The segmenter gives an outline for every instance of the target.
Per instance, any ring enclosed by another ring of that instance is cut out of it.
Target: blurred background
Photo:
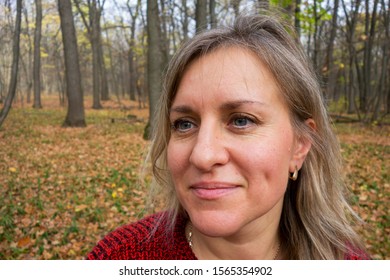
[[[336,132],[339,137],[345,162],[345,176],[351,191],[351,202],[365,222],[365,226],[357,226],[371,255],[376,259],[390,259],[389,172],[390,46],[390,6],[388,0],[313,0],[309,1],[295,0],[250,1],[238,0],[109,0],[0,0],[0,259],[82,259],[102,236],[120,225],[135,221],[147,213],[159,210],[159,205],[146,205],[147,186],[150,175],[140,176],[149,136],[150,124],[161,89],[161,79],[170,58],[181,43],[203,29],[208,29],[231,21],[242,11],[260,12],[260,8],[281,10],[283,16],[295,29],[317,72]]]

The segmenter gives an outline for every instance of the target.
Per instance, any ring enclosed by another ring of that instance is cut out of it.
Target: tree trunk
[[[89,8],[89,12],[91,23],[90,30],[91,34],[90,38],[92,47],[92,54],[93,76],[93,104],[92,109],[101,109],[102,107],[100,102],[101,92],[101,79],[100,73],[101,73],[99,61],[99,45],[98,47],[99,42],[98,25],[98,20],[96,0],[92,0],[92,4]]]
[[[383,19],[385,31],[385,40],[384,45],[386,48],[386,53],[385,51],[384,55],[386,57],[387,63],[390,59],[389,57],[390,53],[389,47],[390,45],[390,4],[387,0],[387,7],[384,0],[380,2],[382,3],[383,15]],[[381,70],[385,72],[384,84],[382,87],[384,92],[383,95],[386,101],[387,98],[387,103],[384,104],[384,113],[389,115],[390,111],[390,65],[388,62],[385,69]]]
[[[267,0],[258,0],[257,5],[259,9],[263,9],[268,10],[269,8],[269,4],[270,6],[269,2],[271,1]]]
[[[319,17],[317,14],[317,0],[314,0],[313,3],[313,12],[314,24],[314,28],[313,41],[314,47],[312,59],[315,68],[318,72],[318,54],[319,50],[318,37],[318,31]]]
[[[300,19],[301,8],[300,10],[301,3],[301,0],[296,0],[295,9],[295,16],[294,25],[299,39],[301,34]]]
[[[35,0],[36,8],[36,21],[34,37],[34,51],[33,74],[33,79],[34,97],[33,108],[42,108],[41,101],[41,49],[40,51],[41,45],[41,40],[42,18],[42,4],[41,0]]]
[[[386,113],[389,114],[390,112],[390,87],[388,87],[387,90],[387,104]]]
[[[365,2],[366,9],[365,28],[364,56],[363,67],[363,81],[362,85],[363,87],[360,96],[360,110],[363,112],[367,112],[368,108],[368,98],[372,93],[371,79],[372,63],[373,58],[372,56],[373,42],[375,34],[376,23],[376,19],[378,0],[374,0],[372,13],[370,13],[369,5],[369,1],[367,0]]]
[[[332,23],[330,36],[327,51],[326,61],[325,66],[327,71],[326,75],[327,85],[326,93],[328,97],[328,98],[333,97],[334,97],[334,92],[336,84],[337,74],[338,70],[338,66],[335,67],[334,61],[333,57],[334,43],[336,37],[337,27],[338,10],[339,4],[339,0],[335,0],[334,3],[333,13],[332,18]]]
[[[130,5],[129,0],[127,2],[127,7],[129,12],[131,16],[131,27],[130,38],[128,55],[129,77],[129,94],[130,100],[135,101],[136,99],[136,81],[137,81],[136,77],[135,56],[135,51],[134,53],[135,45],[135,37],[136,21],[138,17],[139,11],[141,4],[141,0],[138,0],[135,9],[134,13],[131,8]]]
[[[124,59],[120,59],[119,66],[120,71],[117,71],[117,68],[115,68],[114,58],[112,53],[112,49],[110,45],[107,49],[110,63],[111,73],[112,80],[111,82],[112,86],[112,90],[117,98],[118,104],[121,104],[120,97],[120,92],[119,87],[121,86],[120,79],[117,74],[119,72],[120,74],[122,70],[123,60]],[[108,29],[105,29],[106,37],[106,38],[110,38],[109,37]]]
[[[59,102],[60,106],[64,107],[65,105],[66,89],[63,75],[63,71],[64,67],[62,64],[60,59],[56,59],[55,70],[56,68],[56,77],[58,81],[57,82],[57,89],[59,98]]]
[[[135,101],[136,99],[135,95],[136,91],[135,69],[135,68],[133,47],[132,42],[129,47],[129,50],[127,55],[128,59],[128,71],[129,75],[128,77],[129,83],[128,92],[130,99],[130,100]]]
[[[165,7],[167,1],[165,0],[160,0],[160,4],[161,10],[159,18],[159,26],[160,24],[159,33],[159,38],[160,49],[162,53],[161,68],[162,70],[164,67],[164,65],[167,65],[169,60],[170,54],[170,43],[169,38],[168,25],[173,24],[169,22],[168,23],[167,9],[169,9]]]
[[[215,11],[215,7],[216,5],[215,0],[209,0],[209,8],[210,18],[210,22],[211,28],[216,28],[217,26],[217,19]]]
[[[109,92],[107,74],[104,57],[103,46],[101,32],[101,26],[100,22],[101,12],[99,11],[97,15],[98,15],[97,26],[98,42],[97,47],[98,45],[98,53],[99,67],[100,83],[101,81],[100,90],[101,100],[105,101],[109,100]]]
[[[94,43],[90,44],[92,45],[92,65],[93,85],[93,103],[92,108],[95,109],[102,109],[102,106],[100,100],[100,84],[101,86],[100,79],[99,63],[98,52],[98,48],[97,44],[94,39]]]
[[[356,54],[355,48],[353,44],[355,31],[358,15],[359,8],[360,6],[361,0],[357,0],[351,8],[347,8],[345,4],[344,0],[341,0],[342,5],[346,20],[347,26],[346,38],[348,49],[348,77],[346,81],[348,85],[346,94],[348,106],[347,113],[356,113],[354,85],[355,81],[353,67],[354,69],[354,62]],[[349,10],[351,14],[348,13]]]
[[[386,76],[390,73],[389,57],[390,35],[390,17],[389,2],[386,7],[385,0],[381,0],[381,4],[382,8],[381,12],[383,19],[384,36],[382,46],[382,62],[378,87],[377,89],[378,95],[374,109],[374,112],[371,121],[376,121],[380,118],[380,114],[381,108],[383,109],[385,114],[390,112],[388,111],[389,101],[389,97],[390,89],[389,91],[390,84],[389,80]],[[386,104],[386,93],[387,95],[387,107]]]
[[[238,17],[240,10],[240,8],[239,10],[241,0],[232,0],[231,5],[232,5],[235,17]]]
[[[6,118],[8,114],[12,104],[12,102],[15,96],[16,92],[18,72],[19,57],[20,49],[20,38],[21,24],[22,4],[22,0],[17,0],[15,27],[13,39],[13,55],[10,81],[8,93],[4,103],[4,105],[0,113],[0,127]]]
[[[60,17],[62,36],[64,49],[66,85],[66,89],[68,100],[68,105],[67,116],[62,126],[81,127],[86,127],[84,112],[83,95],[81,83],[81,76],[79,64],[79,59],[76,34],[73,20],[72,7],[70,0],[58,0],[58,8]]]
[[[205,29],[207,29],[207,1],[205,0],[197,0],[196,3],[196,32],[199,32]]]
[[[0,104],[2,104],[4,100],[3,101],[4,97],[4,86],[5,84],[3,80],[1,72],[0,73]]]
[[[88,9],[89,19],[86,18],[84,10],[80,6],[80,0],[73,0],[81,16],[88,33],[88,37],[90,41],[91,45],[92,53],[92,84],[93,82],[92,90],[93,102],[92,109],[103,109],[100,101],[101,93],[101,71],[99,61],[99,48],[98,44],[100,44],[99,36],[99,23],[101,10],[98,7],[97,0],[92,0],[88,1]]]
[[[188,26],[189,28],[188,11],[187,2],[186,0],[182,0],[183,15],[182,16],[183,20],[182,24],[183,28],[183,40],[186,41],[187,41],[188,37]]]
[[[161,91],[161,81],[162,54],[160,46],[160,33],[159,16],[158,5],[157,0],[147,0],[147,27],[148,37],[147,35],[148,43],[147,66],[148,79],[149,107],[149,123],[147,126],[144,137],[149,139],[151,131],[154,129],[154,122],[157,105],[158,101]]]
[[[33,47],[31,43],[30,36],[30,30],[29,26],[30,26],[29,18],[27,9],[24,6],[23,11],[23,15],[25,19],[26,33],[28,45],[28,48],[27,63],[22,63],[25,74],[25,81],[27,89],[27,98],[26,98],[29,105],[31,102],[32,91],[33,85],[32,76],[34,71],[33,71],[31,66],[33,63],[32,64],[33,58]]]
[[[99,66],[100,70],[101,92],[101,100],[102,100],[106,101],[110,99],[109,94],[109,89],[107,75],[107,70],[105,64],[103,49],[102,45],[104,44],[100,43],[98,44],[99,52]],[[101,42],[101,39],[98,40]]]
[[[379,86],[377,92],[377,98],[375,102],[373,114],[371,119],[371,123],[378,120],[381,106],[383,104],[385,93],[384,87],[385,83],[386,75],[387,59],[388,59],[386,55],[387,51],[387,45],[388,44],[384,45],[382,49],[383,53],[382,67],[381,75],[379,81]]]

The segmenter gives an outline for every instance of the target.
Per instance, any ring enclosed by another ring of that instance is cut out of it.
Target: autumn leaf
[[[112,193],[112,198],[116,199],[115,198],[117,197],[117,193],[118,192],[114,191]]]
[[[17,246],[18,248],[25,247],[27,247],[31,242],[30,236],[29,238],[28,236],[23,238],[19,240],[18,239]]]
[[[88,206],[84,204],[80,205],[79,205],[75,207],[75,212],[79,212],[87,208],[88,208]]]

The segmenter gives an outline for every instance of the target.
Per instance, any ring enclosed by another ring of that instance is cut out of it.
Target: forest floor
[[[146,205],[147,190],[145,186],[150,179],[147,175],[140,180],[140,173],[148,143],[142,137],[148,114],[148,109],[137,109],[138,104],[127,102],[126,107],[120,106],[114,101],[103,102],[104,110],[90,110],[90,102],[86,104],[87,128],[61,128],[66,114],[65,109],[58,106],[58,101],[53,99],[42,100],[44,108],[39,110],[32,109],[30,105],[15,104],[0,130],[0,259],[82,259],[104,235],[121,225],[133,222],[148,213]],[[341,143],[345,166],[346,179],[352,194],[351,198],[354,208],[365,222],[364,226],[360,225],[355,227],[363,237],[368,251],[374,259],[390,259],[390,218],[389,213],[390,191],[389,173],[390,167],[390,126],[364,126],[358,123],[342,123],[334,125]]]

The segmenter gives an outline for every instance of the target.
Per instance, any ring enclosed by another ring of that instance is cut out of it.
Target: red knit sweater
[[[102,240],[95,247],[87,256],[88,259],[104,259],[127,260],[197,260],[188,243],[185,234],[186,219],[182,217],[178,218],[173,232],[173,236],[170,237],[166,235],[164,223],[162,223],[157,227],[156,231],[152,237],[150,235],[162,213],[158,213],[145,218],[133,224],[123,226],[110,233]]]
[[[156,229],[156,223],[164,213],[159,213],[147,217],[133,224],[123,226],[110,233],[100,241],[88,255],[86,259],[95,260],[99,259],[114,260],[197,260],[187,241],[185,233],[185,227],[187,220],[183,217],[179,216],[176,222],[172,236],[168,236],[165,231],[166,228],[164,222],[160,223]],[[346,260],[353,260],[366,259],[366,255],[347,254],[345,257]],[[153,236],[149,236],[154,229],[156,230]]]

